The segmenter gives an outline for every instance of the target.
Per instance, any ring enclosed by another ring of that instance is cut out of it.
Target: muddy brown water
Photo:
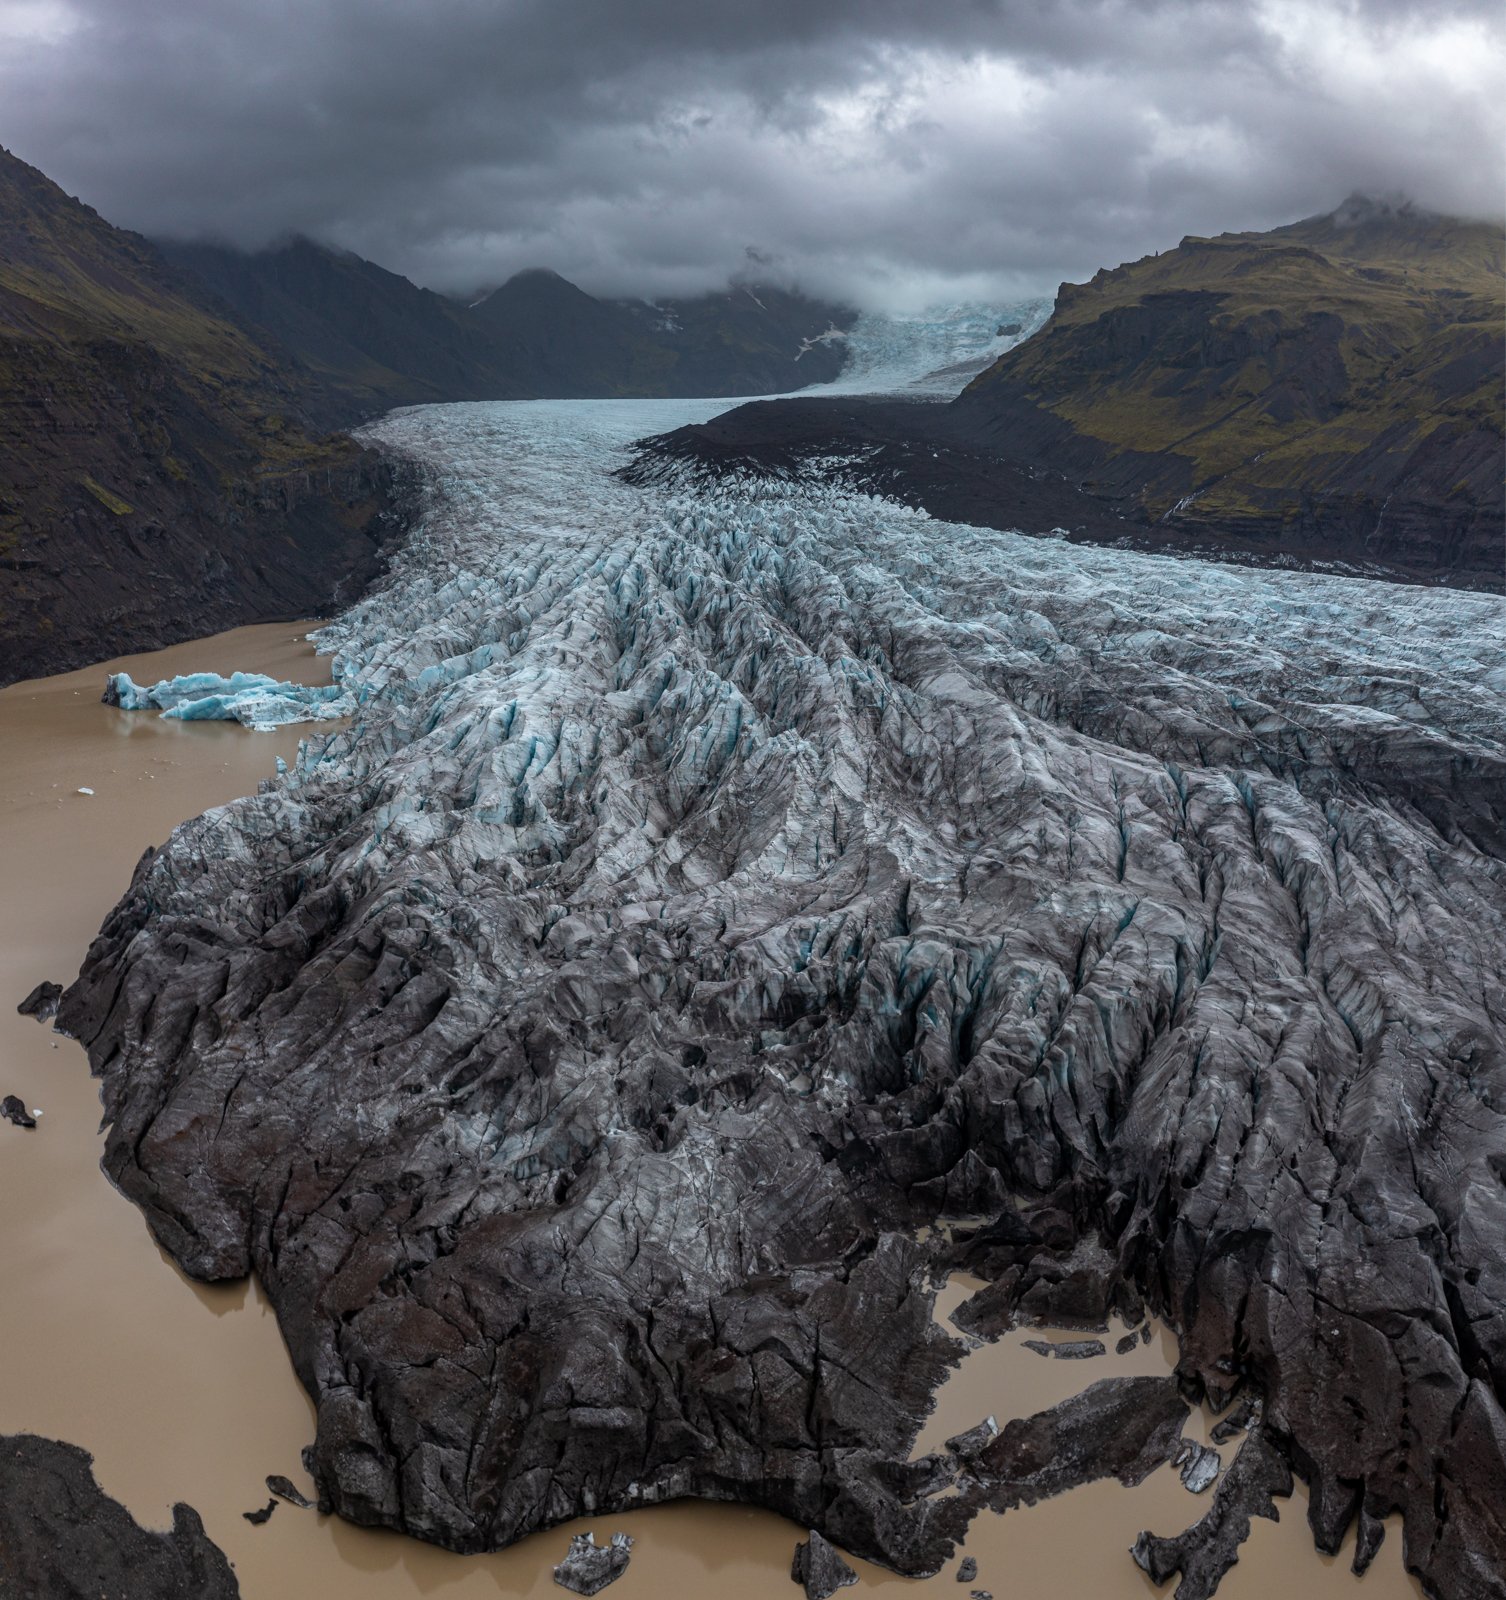
[[[99,1101],[80,1048],[13,1010],[39,980],[69,981],[142,851],[186,817],[254,790],[280,756],[292,760],[301,730],[258,735],[231,725],[170,722],[101,705],[104,673],[125,668],[140,682],[191,670],[260,670],[309,682],[328,682],[328,667],[293,624],[251,628],[3,690],[0,709],[0,1094],[15,1093],[45,1113],[33,1133],[0,1122],[0,1432],[31,1431],[87,1447],[103,1487],[149,1526],[167,1526],[173,1501],[188,1500],[235,1565],[246,1600],[381,1600],[560,1595],[549,1574],[574,1531],[627,1531],[637,1541],[629,1570],[611,1591],[614,1599],[710,1595],[726,1600],[797,1595],[787,1575],[798,1528],[769,1512],[687,1502],[569,1524],[494,1556],[462,1557],[283,1505],[265,1527],[251,1527],[241,1513],[265,1503],[264,1476],[282,1472],[307,1489],[299,1452],[312,1436],[312,1407],[295,1379],[268,1303],[255,1283],[205,1288],[186,1279],[153,1243],[139,1214],[100,1174]],[[1212,1495],[1191,1496],[1167,1467],[1134,1490],[1103,1483],[975,1524],[966,1548],[980,1561],[977,1585],[1003,1598],[1049,1594],[1104,1600],[1159,1594],[1126,1554],[1142,1527],[1168,1534],[1201,1516]],[[1111,1373],[1166,1373],[1176,1350],[1165,1332],[1127,1355],[1064,1362],[1022,1349],[1023,1332],[971,1351],[940,1393],[917,1450],[981,1420],[1029,1414]],[[1394,1524],[1368,1577],[1349,1573],[1350,1549],[1334,1560],[1313,1553],[1301,1489],[1275,1523],[1260,1521],[1220,1591],[1225,1600],[1255,1600],[1280,1591],[1309,1600],[1409,1600],[1422,1592],[1402,1570],[1399,1529]],[[954,1566],[919,1584],[858,1561],[859,1591],[960,1595]],[[943,1320],[970,1289],[953,1278],[937,1301]],[[1188,1429],[1203,1439],[1212,1419],[1203,1414]]]

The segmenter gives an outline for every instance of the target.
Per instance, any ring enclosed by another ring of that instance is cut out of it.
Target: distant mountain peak
[[[1376,222],[1417,222],[1432,221],[1436,215],[1396,188],[1387,194],[1369,195],[1357,189],[1336,206],[1328,216],[1334,227],[1363,227]]]
[[[1355,190],[1341,202],[1330,215],[1333,224],[1343,227],[1351,227],[1371,223],[1395,220],[1410,220],[1430,217],[1432,213],[1419,206],[1407,195],[1399,191],[1374,195]]]

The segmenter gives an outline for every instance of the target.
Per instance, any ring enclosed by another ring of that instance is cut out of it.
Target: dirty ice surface
[[[349,1280],[375,1284],[359,1363],[321,1285],[350,1261],[333,1231],[289,1229],[273,1287],[279,1315],[321,1351],[320,1439],[403,1436],[378,1489],[425,1536],[503,1544],[537,1524],[537,1496],[483,1496],[406,1463],[472,1457],[505,1397],[512,1312],[460,1334],[466,1358],[415,1368],[405,1330],[430,1282],[491,1283],[490,1234],[506,1218],[521,1295],[567,1292],[582,1304],[555,1355],[586,1364],[600,1315],[647,1349],[665,1283],[694,1340],[723,1337],[708,1308],[770,1274],[846,1258],[783,1243],[850,1214],[844,1167],[815,1155],[822,1130],[885,1156],[865,1174],[966,1213],[1122,1173],[1138,1218],[1133,1246],[1187,1277],[1197,1257],[1170,1240],[1280,1239],[1282,1314],[1309,1320],[1263,1347],[1267,1390],[1297,1397],[1287,1415],[1330,1504],[1395,1438],[1347,1355],[1392,1317],[1398,1392],[1434,1395],[1407,1466],[1459,1482],[1454,1396],[1484,1392],[1463,1366],[1444,1285],[1476,1287],[1503,1222],[1493,1077],[1506,920],[1498,876],[1506,608],[1500,598],[1097,549],[953,523],[834,485],[743,478],[631,488],[614,474],[639,438],[712,417],[726,401],[462,403],[393,412],[365,435],[423,465],[424,507],[383,583],[318,636],[358,709],[261,794],[180,829],[148,870],[157,927],[199,916],[205,884],[218,885],[236,947],[284,963],[272,874],[325,925],[276,971],[292,1024],[269,1046],[251,1006],[184,1048],[180,1029],[132,1064],[153,1137],[121,1147],[229,1250],[272,1236],[273,1219],[220,1226],[245,1199],[270,1097],[309,1171],[339,1148],[346,1198],[378,1194],[396,1170],[418,1182],[404,1210],[472,1231],[392,1275],[377,1232]],[[691,1393],[662,1357],[618,1370],[602,1391],[630,1449],[507,1459],[507,1473],[549,1472],[569,1507],[672,1497],[731,1480],[720,1434],[684,1458],[643,1426]],[[1230,1253],[1183,1333],[1203,1372],[1231,1372],[1258,1258]],[[852,360],[901,392],[968,357],[903,343],[890,325]],[[120,992],[221,992],[155,933],[120,952],[143,976]],[[351,1013],[370,1034],[328,1028],[323,1002],[334,943],[350,951]],[[185,1119],[216,1109],[212,1171],[159,1112],[181,1084]],[[1420,1476],[1405,1487],[1409,1515],[1436,1517],[1440,1499]],[[758,1308],[799,1349],[797,1316],[765,1293]],[[803,1365],[811,1383],[840,1385],[853,1360]],[[812,1185],[773,1207],[770,1172]],[[835,1297],[857,1292],[846,1268],[824,1280]],[[583,1244],[561,1262],[559,1228]],[[389,1005],[397,972],[414,998]]]

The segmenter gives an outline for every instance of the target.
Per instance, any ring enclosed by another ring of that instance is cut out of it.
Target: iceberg
[[[362,433],[422,467],[420,518],[381,582],[319,635],[359,709],[255,794],[185,823],[141,867],[58,1015],[89,1050],[111,1116],[104,1165],[189,1273],[209,1280],[261,1273],[320,1415],[309,1469],[334,1510],[468,1551],[500,1547],[562,1520],[695,1495],[760,1504],[911,1576],[938,1570],[972,1514],[1067,1488],[1078,1468],[1135,1482],[1173,1448],[1186,1409],[1172,1378],[1108,1379],[970,1453],[911,1459],[921,1419],[959,1349],[932,1316],[937,1279],[960,1270],[990,1279],[958,1326],[1168,1321],[1181,1341],[1181,1374],[1214,1403],[1271,1402],[1219,1479],[1197,1550],[1231,1545],[1303,1466],[1318,1541],[1336,1549],[1356,1514],[1371,1554],[1383,1512],[1406,1510],[1409,1553],[1432,1593],[1470,1594],[1506,1557],[1490,1486],[1506,1479],[1506,1421],[1488,1373],[1502,1368],[1506,1017],[1506,602],[1495,596],[1172,559],[949,523],[831,482],[666,479],[635,490],[615,474],[636,439],[713,416],[726,401],[493,402],[405,408]],[[873,332],[875,370],[936,370],[932,341]],[[1145,1559],[1164,1576],[1182,1547],[1148,1538]]]
[[[235,721],[258,732],[300,722],[335,720],[352,714],[355,700],[339,683],[319,686],[280,681],[268,675],[236,671],[229,676],[205,672],[182,675],[147,686],[137,685],[127,673],[109,674],[103,702],[127,711],[157,710],[165,719]]]

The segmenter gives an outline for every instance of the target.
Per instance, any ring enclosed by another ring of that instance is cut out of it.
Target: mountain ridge
[[[349,425],[399,405],[485,399],[654,397],[775,393],[834,378],[842,368],[843,350],[833,343],[807,349],[821,333],[856,320],[852,309],[765,286],[657,303],[598,299],[547,267],[525,269],[467,306],[357,256],[303,237],[263,251],[248,253],[217,244],[165,242],[161,252],[200,286],[201,299],[309,372],[312,406],[331,425]],[[736,301],[746,294],[753,311]]]
[[[1500,527],[1502,242],[1491,226],[1351,199],[1333,212],[1270,231],[1185,238],[1177,248],[1100,274],[1085,285],[1064,285],[1047,328],[980,375],[957,402],[958,424],[973,442],[996,444],[1007,435],[1016,454],[1076,471],[1089,492],[1126,510],[1194,532],[1218,527],[1258,535],[1263,528],[1339,523],[1376,560],[1400,559],[1451,523],[1459,549],[1438,548],[1437,560],[1468,559],[1470,546]]]
[[[844,352],[826,343],[801,363],[807,339],[856,314],[782,291],[764,291],[756,315],[718,313],[712,296],[655,310],[593,299],[574,287],[571,315],[542,325],[527,305],[510,317],[507,294],[484,316],[349,252],[300,239],[255,256],[213,245],[157,244],[109,222],[21,159],[0,147],[0,446],[8,466],[0,491],[0,683],[246,623],[314,615],[353,598],[382,567],[382,549],[406,502],[402,468],[339,431],[399,406],[447,401],[672,392],[678,381],[726,393],[779,389],[836,375]],[[574,324],[601,330],[595,346]]]
[[[141,236],[119,229],[7,151],[0,152],[0,451],[8,464],[0,495],[0,681],[9,681],[246,622],[305,616],[360,588],[375,573],[397,486],[393,465],[345,437],[323,437],[301,412],[302,376],[234,324],[199,305],[189,284]]]
[[[832,460],[863,451],[862,469],[843,468],[849,478],[954,520],[1047,532],[1058,525],[1071,537],[1263,563],[1328,565],[1409,580],[1501,588],[1506,557],[1502,472],[1502,237],[1494,226],[1351,199],[1333,212],[1267,232],[1187,238],[1175,248],[1062,287],[1046,325],[1002,356],[947,407],[792,400],[747,407],[658,441],[630,471],[643,477],[677,461],[698,470],[827,471]]]

